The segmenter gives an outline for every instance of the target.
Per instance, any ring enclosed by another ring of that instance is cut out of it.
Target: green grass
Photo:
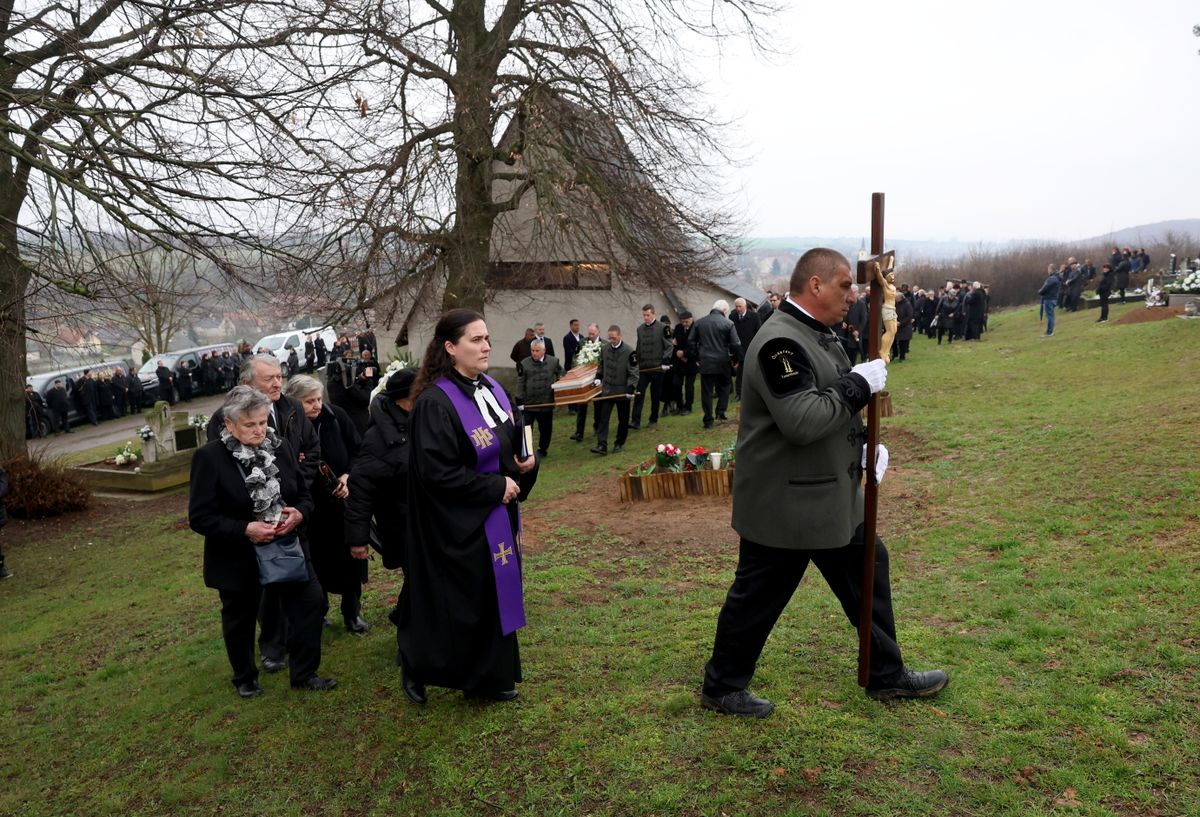
[[[343,684],[331,695],[292,694],[281,677],[264,675],[265,696],[245,703],[228,686],[215,594],[201,586],[199,538],[179,528],[185,512],[179,498],[114,514],[112,508],[64,522],[6,529],[15,578],[0,585],[0,673],[7,702],[0,716],[0,813],[30,815],[475,815],[842,815],[1179,815],[1200,813],[1197,635],[1197,435],[1197,324],[1186,320],[1097,327],[1092,314],[1062,315],[1055,338],[1040,341],[1034,309],[997,314],[983,343],[940,347],[916,337],[911,359],[890,369],[896,416],[883,421],[894,467],[882,486],[882,527],[890,546],[901,643],[911,665],[949,668],[953,683],[937,700],[885,706],[866,700],[854,682],[855,638],[821,580],[806,579],[768,642],[752,688],[778,703],[770,720],[747,723],[702,711],[695,700],[716,617],[735,562],[734,548],[710,555],[667,542],[689,539],[690,529],[661,530],[654,502],[619,511],[643,516],[647,543],[624,542],[608,528],[578,530],[560,510],[563,496],[586,504],[659,441],[728,445],[732,428],[702,433],[697,413],[633,435],[626,453],[599,459],[569,441],[564,417],[527,516],[549,532],[527,560],[529,627],[521,636],[527,679],[517,704],[482,706],[434,689],[426,709],[411,707],[400,692],[392,634],[385,622],[364,639],[327,631],[323,667]],[[364,601],[377,622],[396,581],[376,572]],[[691,529],[729,524],[725,514],[690,521]]]

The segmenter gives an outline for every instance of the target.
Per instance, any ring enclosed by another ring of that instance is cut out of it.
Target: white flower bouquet
[[[138,436],[144,441],[148,441],[156,438],[156,435],[153,429],[148,425],[143,425],[137,432]]]

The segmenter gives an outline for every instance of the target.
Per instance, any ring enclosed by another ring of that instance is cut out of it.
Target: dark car
[[[167,399],[171,402],[178,402],[180,398],[178,387],[178,376],[182,362],[187,361],[194,378],[193,394],[198,396],[210,392],[198,378],[201,358],[204,354],[220,356],[226,351],[240,363],[241,358],[237,354],[236,343],[219,343],[168,352],[150,357],[137,372],[143,387],[144,401],[151,402]],[[160,361],[170,368],[175,379],[174,394],[169,397],[159,394],[159,383],[156,372]]]
[[[110,359],[96,363],[45,373],[31,375],[25,379],[45,400],[48,393],[53,387],[55,381],[61,379],[67,392],[69,408],[68,421],[71,425],[82,423],[87,419],[76,393],[76,384],[85,370],[90,370],[98,377],[105,375],[111,376],[118,369],[128,372],[132,370],[128,362],[122,359]]]

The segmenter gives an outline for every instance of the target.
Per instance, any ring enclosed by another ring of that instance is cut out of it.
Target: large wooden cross
[[[869,678],[875,572],[877,516],[878,512],[878,482],[875,475],[876,451],[879,437],[880,393],[873,393],[868,403],[864,505],[864,553],[859,626],[859,650],[858,681],[861,687],[867,687]],[[857,262],[857,280],[859,284],[871,284],[870,293],[867,347],[869,360],[880,358],[880,331],[883,289],[876,283],[876,272],[894,268],[895,252],[884,252],[884,193],[874,193],[872,197],[872,227],[870,256]]]

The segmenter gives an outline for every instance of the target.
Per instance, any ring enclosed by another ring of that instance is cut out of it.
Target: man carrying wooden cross
[[[851,625],[858,625],[863,584],[864,506],[861,478],[865,460],[865,432],[859,412],[886,383],[886,364],[878,359],[852,367],[831,326],[840,323],[857,297],[848,260],[831,249],[813,249],[803,255],[792,274],[789,296],[762,326],[744,356],[745,374],[734,481],[732,526],[741,537],[738,567],[718,620],[712,656],[705,669],[701,704],[724,714],[767,717],[774,704],[747,691],[761,648],[812,561],[838,598]],[[941,670],[918,672],[905,667],[896,638],[886,548],[876,539],[869,667],[865,693],[876,700],[932,696],[946,686],[949,677]],[[878,480],[886,466],[886,450],[880,447],[874,460]]]

